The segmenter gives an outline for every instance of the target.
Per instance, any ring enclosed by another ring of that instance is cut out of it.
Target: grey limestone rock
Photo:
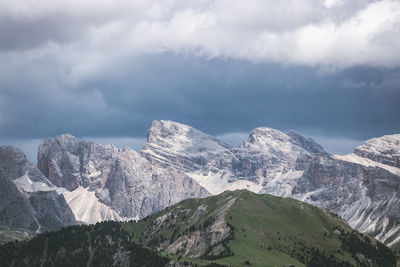
[[[35,216],[40,225],[43,230],[49,231],[56,230],[62,227],[71,225],[75,225],[77,222],[73,213],[71,209],[64,198],[63,194],[59,194],[55,191],[37,191],[29,194],[29,201],[31,205],[35,211]]]
[[[183,172],[173,169],[161,169],[154,166],[146,159],[130,148],[119,149],[112,145],[102,145],[95,142],[82,141],[70,135],[62,135],[55,138],[47,138],[39,145],[38,160],[38,167],[53,184],[73,191],[79,187],[83,187],[95,193],[98,200],[118,213],[121,218],[141,218],[186,198],[207,196],[208,192]]]
[[[386,135],[382,137],[378,138],[374,138],[369,140],[362,145],[356,148],[354,152],[356,155],[373,160],[374,161],[399,168],[400,168],[400,134],[395,134],[393,135]]]
[[[24,153],[15,147],[9,146],[1,146],[0,149],[0,199],[0,209],[1,217],[0,224],[3,228],[15,230],[17,229],[32,233],[58,229],[64,226],[76,224],[75,218],[71,210],[63,196],[54,191],[43,191],[31,192],[31,190],[26,191],[26,185],[40,184],[48,188],[53,184],[32,164],[27,159]]]
[[[0,169],[0,226],[4,229],[18,229],[25,230],[29,232],[36,231],[39,227],[38,223],[35,220],[35,212],[29,201],[7,177],[5,174],[5,172]]]

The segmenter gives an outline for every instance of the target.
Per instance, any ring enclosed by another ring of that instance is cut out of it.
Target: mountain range
[[[0,225],[3,235],[14,231],[16,239],[22,233],[29,235],[80,223],[90,224],[106,220],[138,220],[162,210],[182,200],[190,198],[202,198],[219,194],[227,190],[246,189],[256,193],[293,198],[335,212],[355,229],[371,236],[396,249],[400,246],[400,134],[370,139],[355,149],[353,153],[343,156],[331,155],[312,139],[295,132],[284,133],[275,129],[263,127],[254,129],[238,147],[234,147],[192,127],[171,121],[154,121],[147,135],[147,142],[139,153],[129,148],[120,149],[112,145],[106,145],[80,140],[68,134],[46,139],[39,145],[37,166],[32,165],[20,150],[10,146],[0,146],[0,215]]]

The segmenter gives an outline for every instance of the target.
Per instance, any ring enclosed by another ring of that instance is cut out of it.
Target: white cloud
[[[330,8],[344,4],[344,0],[325,0],[324,5],[328,8]]]
[[[23,24],[29,25],[40,19],[48,17],[55,26],[44,35],[42,42],[35,41],[30,46],[25,44],[24,49],[19,48],[18,43],[21,39],[4,36],[0,38],[14,40],[15,49],[0,48],[0,56],[5,57],[12,62],[23,57],[25,65],[32,61],[51,62],[59,68],[67,82],[74,84],[97,73],[99,69],[136,55],[166,53],[188,54],[197,56],[241,59],[253,62],[272,62],[328,68],[343,68],[359,65],[394,67],[400,66],[399,40],[400,24],[400,2],[387,0],[378,1],[356,0],[352,1],[338,0],[290,0],[280,1],[264,0],[242,1],[236,0],[176,1],[172,0],[132,1],[91,0],[85,1],[16,0],[18,1],[0,1],[0,19],[11,21],[7,27]],[[69,36],[63,39],[58,35],[64,32]],[[23,31],[27,27],[16,27],[15,31]],[[71,27],[77,33],[71,35]],[[30,37],[27,33],[24,43]]]

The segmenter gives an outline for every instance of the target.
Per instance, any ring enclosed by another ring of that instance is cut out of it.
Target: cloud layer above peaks
[[[214,135],[244,134],[259,126],[267,126],[286,131],[292,129],[311,135],[359,140],[400,131],[400,52],[400,1],[340,0],[248,0],[195,0],[150,0],[146,1],[90,0],[85,1],[23,0],[8,1],[0,0],[0,140],[0,144],[17,139],[39,139],[64,133],[70,133],[80,137],[119,138],[143,138],[152,120],[169,119],[188,124]]]
[[[381,1],[353,0],[286,0],[282,1],[262,0],[243,1],[237,0],[171,1],[137,1],[93,0],[83,1],[18,0],[0,2],[0,48],[3,53],[32,53],[31,57],[44,56],[53,57],[54,53],[61,54],[55,58],[72,71],[88,70],[95,66],[81,66],[89,59],[96,66],[109,63],[119,57],[148,54],[171,53],[201,56],[208,58],[227,58],[247,60],[253,62],[267,62],[313,66],[321,66],[325,68],[343,68],[363,64],[376,66],[393,67],[400,65],[399,41],[400,27],[400,2],[385,0]]]

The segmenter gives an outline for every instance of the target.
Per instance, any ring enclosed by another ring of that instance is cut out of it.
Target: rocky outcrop
[[[31,233],[36,233],[58,229],[65,226],[77,224],[75,218],[69,206],[62,195],[51,189],[52,184],[47,179],[33,164],[29,163],[25,155],[19,149],[9,146],[1,146],[0,151],[0,215],[1,213],[0,225],[3,229],[22,230]],[[25,190],[28,188],[36,188],[35,193],[31,190]]]
[[[0,222],[1,228],[6,229],[21,229],[32,232],[36,231],[39,227],[38,223],[35,220],[34,216],[35,212],[27,199],[18,189],[7,177],[4,172],[0,169]]]
[[[59,194],[55,191],[40,191],[34,192],[29,195],[29,201],[31,205],[35,211],[35,216],[41,228],[41,231],[49,231],[56,230],[64,226],[75,225],[77,222],[73,213],[71,209],[64,198],[63,194]]]
[[[45,174],[49,180],[59,187],[63,187],[73,192],[82,188],[94,193],[97,200],[116,212],[120,218],[142,218],[186,198],[207,196],[208,192],[183,172],[173,169],[159,169],[132,149],[128,148],[119,149],[112,145],[102,145],[95,142],[82,141],[70,135],[62,135],[55,138],[47,138],[39,145],[38,160],[38,167]],[[88,217],[84,214],[80,217],[90,221],[93,216],[107,219],[100,214],[92,214]],[[91,212],[88,208],[87,215]]]
[[[166,244],[161,248],[170,253],[193,258],[199,257],[205,254],[209,248],[214,246],[216,250],[221,250],[213,252],[219,255],[226,249],[221,243],[221,248],[217,247],[219,243],[228,238],[233,234],[231,229],[227,224],[225,220],[225,216],[228,210],[234,203],[236,199],[230,199],[228,202],[211,213],[210,218],[214,218],[213,219],[209,226],[187,234],[182,235],[171,244]],[[188,220],[193,224],[186,226],[189,228],[197,222],[199,213],[201,213],[203,209],[207,209],[207,206],[200,206],[197,210]],[[167,220],[171,214],[167,214]],[[212,254],[208,255],[212,257]],[[208,252],[212,253],[213,251]]]
[[[172,167],[187,171],[192,171],[202,169],[207,165],[210,158],[222,151],[231,148],[231,146],[217,139],[189,126],[171,121],[154,121],[147,134],[147,141],[140,154],[154,164],[164,167]]]
[[[56,186],[65,188],[70,191],[76,190],[79,186],[87,187],[90,185],[96,185],[103,187],[107,177],[106,175],[111,171],[111,166],[115,161],[114,155],[119,153],[119,149],[112,145],[105,146],[92,142],[82,142],[74,136],[68,134],[64,134],[54,138],[47,138],[39,145],[38,152],[38,167],[45,176]]]
[[[0,146],[0,167],[3,171],[7,177],[9,179],[13,181],[25,175],[29,177],[30,181],[35,182],[42,182],[48,185],[51,185],[51,182],[47,180],[47,179],[41,172],[37,167],[28,161],[26,155],[19,149],[12,146]]]
[[[365,158],[391,166],[395,167],[400,168],[400,134],[396,134],[394,135],[386,135],[382,137],[378,138],[374,138],[369,140],[360,146],[355,149],[354,154],[359,156]]]

